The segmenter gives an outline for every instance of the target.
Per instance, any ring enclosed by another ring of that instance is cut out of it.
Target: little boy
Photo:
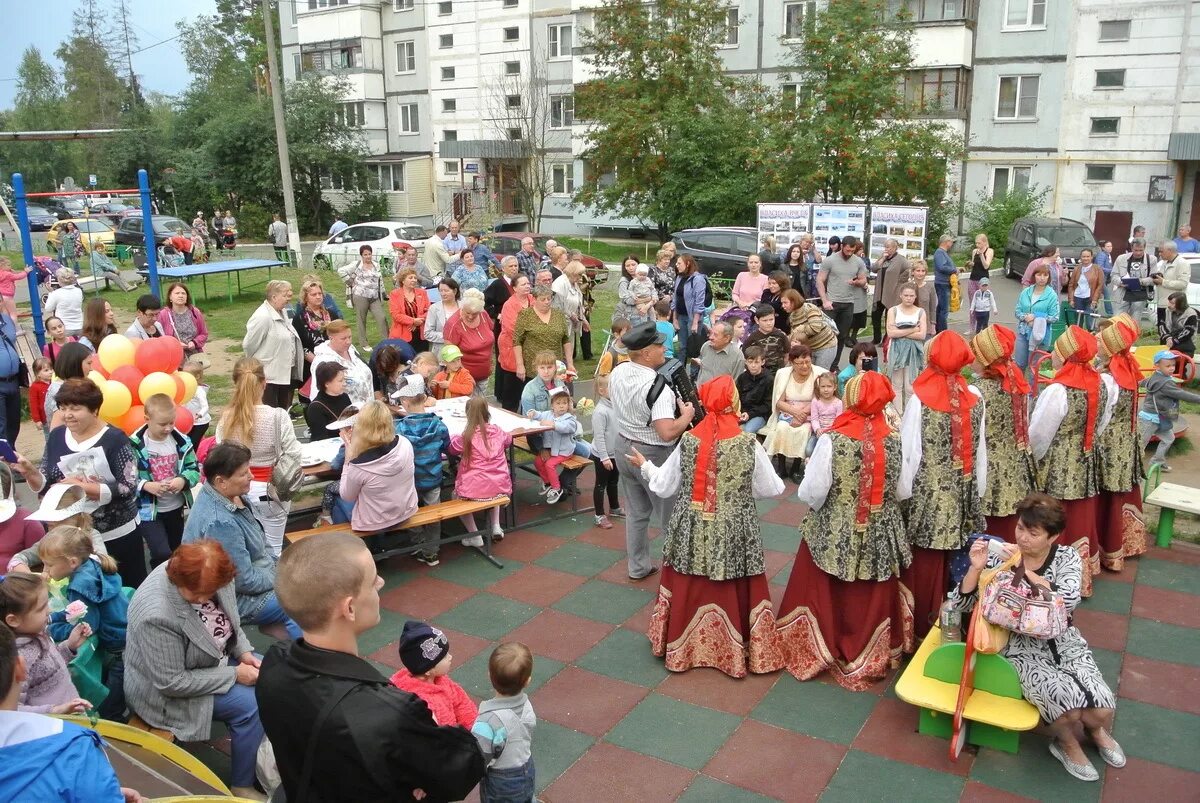
[[[653,307],[657,300],[657,294],[653,282],[649,277],[649,266],[641,262],[635,269],[635,275],[629,285],[629,289],[634,298],[634,304],[639,317],[635,322],[642,320],[650,321],[655,319]]]
[[[433,384],[437,398],[442,399],[447,398],[468,397],[473,393],[476,382],[468,370],[464,368],[462,360],[462,353],[458,346],[452,345],[444,345],[440,352],[440,360],[444,368],[436,374],[433,380]]]
[[[1177,356],[1175,352],[1165,349],[1157,352],[1154,356],[1155,371],[1141,381],[1145,393],[1138,416],[1138,432],[1143,453],[1154,435],[1159,438],[1156,450],[1149,465],[1160,465],[1163,472],[1172,471],[1166,462],[1168,451],[1175,438],[1174,426],[1178,418],[1180,401],[1200,403],[1200,395],[1181,389],[1174,378]]]
[[[764,370],[764,352],[762,346],[750,345],[744,351],[745,371],[737,377],[735,384],[737,389],[741,408],[740,420],[744,431],[753,434],[758,432],[770,417],[773,377]]]
[[[442,455],[450,453],[450,437],[447,427],[435,413],[426,411],[426,399],[424,381],[420,376],[401,377],[401,384],[397,394],[406,414],[395,422],[395,432],[410,442],[414,455],[414,482],[421,507],[441,502],[442,471]],[[416,542],[424,546],[412,555],[416,560],[430,566],[439,566],[439,541],[441,533],[440,521],[423,526]]]
[[[986,277],[979,279],[979,287],[972,298],[970,307],[976,331],[981,331],[989,326],[990,314],[998,312],[998,307],[990,287],[990,279]]]
[[[474,703],[462,687],[449,677],[453,659],[447,639],[442,631],[424,622],[410,620],[405,622],[399,644],[399,654],[403,667],[389,678],[393,685],[422,699],[427,705],[437,725],[472,728],[479,715]]]
[[[567,492],[574,493],[576,489],[575,480],[581,469],[563,469],[561,476],[556,473],[559,466],[573,456],[591,457],[590,443],[578,439],[583,429],[572,411],[572,401],[569,390],[564,387],[556,387],[549,391],[550,401],[550,410],[545,412],[531,410],[527,415],[532,420],[551,423],[554,428],[542,434],[542,450],[536,453],[534,463],[545,484],[549,486],[546,496],[547,504],[555,504]]]
[[[628,350],[623,344],[622,335],[630,329],[631,325],[630,321],[623,317],[617,317],[612,320],[611,330],[612,339],[608,347],[598,363],[596,373],[597,377],[609,375],[618,364],[629,361]]]
[[[157,316],[162,307],[159,298],[153,294],[144,294],[138,298],[136,304],[137,310],[134,322],[125,333],[126,337],[132,340],[146,340],[162,336],[162,332],[157,321]]]
[[[175,430],[176,404],[166,394],[155,394],[145,401],[144,408],[146,423],[129,438],[137,459],[139,503],[139,522],[137,527],[149,549],[152,568],[165,561],[181,543],[184,527],[184,507],[192,504],[192,488],[199,484],[200,475],[198,462],[189,437]]]
[[[523,643],[509,642],[499,645],[491,654],[488,665],[490,682],[498,695],[480,705],[479,715],[471,729],[489,763],[487,771],[479,787],[481,803],[516,800],[530,801],[534,799],[536,777],[531,752],[531,731],[537,724],[536,716],[525,692],[532,675],[533,659],[530,651]]]
[[[790,345],[788,335],[776,328],[775,309],[768,304],[759,304],[753,309],[758,329],[748,337],[745,343],[746,347],[757,346],[763,350],[765,367],[768,372],[772,374],[785,364]]]
[[[528,416],[531,411],[544,412],[550,410],[550,391],[557,388],[565,388],[564,382],[556,376],[557,368],[557,360],[553,352],[543,351],[535,354],[535,367],[538,375],[531,378],[523,388],[520,401],[520,414]],[[543,453],[542,437],[541,433],[529,433],[527,439],[530,449],[535,456]],[[550,486],[543,482],[539,495],[544,495],[550,490]]]
[[[664,336],[665,357],[669,360],[673,358],[673,346],[676,333],[671,321],[672,313],[670,299],[660,299],[653,307],[656,318],[656,331]]]

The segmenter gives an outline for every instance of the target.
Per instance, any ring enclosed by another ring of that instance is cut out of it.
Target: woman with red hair
[[[635,450],[629,460],[648,479],[651,491],[661,498],[677,498],[665,533],[661,585],[648,632],[654,654],[665,657],[668,671],[685,671],[694,667],[713,667],[733,677],[776,671],[783,665],[775,637],[775,619],[767,581],[755,499],[781,494],[785,487],[772,468],[769,457],[754,435],[740,431],[738,394],[731,376],[723,375],[703,384],[698,391],[706,413],[701,423],[685,434],[662,466],[655,466]]]
[[[949,553],[964,547],[970,534],[984,531],[985,521],[981,500],[987,485],[987,455],[983,406],[980,391],[961,376],[961,371],[973,362],[974,356],[964,337],[950,329],[937,334],[927,345],[927,366],[913,383],[914,394],[906,406],[901,427],[903,465],[898,487],[901,498],[911,498],[906,525],[912,549],[912,562],[900,580],[913,596],[916,637],[921,638],[928,632],[950,586]]]
[[[1063,502],[1067,524],[1058,542],[1077,550],[1084,562],[1083,597],[1092,594],[1091,578],[1101,570],[1097,523],[1097,500],[1100,490],[1100,462],[1097,445],[1117,403],[1117,386],[1111,374],[1101,375],[1092,364],[1098,350],[1096,336],[1073,324],[1058,337],[1052,352],[1052,362],[1056,370],[1053,382],[1040,393],[1030,417],[1030,444],[1039,469],[1039,490]]]
[[[900,437],[888,425],[883,410],[895,395],[890,383],[882,374],[866,371],[851,378],[846,385],[844,411],[818,440],[799,489],[799,498],[810,506],[799,527],[802,539],[780,608],[777,631],[787,670],[800,680],[807,680],[828,669],[836,683],[850,690],[863,691],[885,674],[913,644],[912,598],[905,594],[897,578],[912,559],[897,492],[902,460]]]
[[[987,456],[987,484],[981,501],[989,534],[1000,536],[1010,543],[1015,543],[1016,513],[1018,503],[1037,488],[1036,466],[1029,446],[1028,427],[1028,398],[1030,387],[1021,368],[1012,360],[1017,336],[1013,330],[999,325],[992,325],[979,332],[969,343],[975,358],[976,385],[984,401],[984,421]]]

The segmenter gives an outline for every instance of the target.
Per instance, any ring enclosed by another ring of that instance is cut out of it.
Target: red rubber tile
[[[532,702],[539,718],[597,737],[604,735],[618,723],[649,693],[649,689],[593,673],[571,666],[560,671],[532,695]]]
[[[1172,803],[1176,801],[1195,801],[1200,787],[1200,774],[1128,756],[1126,766],[1120,769],[1106,768],[1104,787],[1101,800],[1105,803],[1141,803],[1151,798],[1158,803]]]
[[[1196,566],[1200,566],[1200,548],[1183,542],[1176,541],[1171,548],[1167,549],[1151,546],[1145,556],[1147,557]]]
[[[547,609],[505,636],[505,641],[517,641],[526,644],[533,653],[567,663],[572,663],[606,637],[614,628],[609,624],[587,619],[553,609]]]
[[[645,635],[649,629],[650,620],[655,606],[655,602],[651,601],[622,624],[622,627]]]
[[[1126,559],[1123,568],[1120,572],[1115,572],[1103,570],[1099,576],[1104,579],[1127,583],[1134,583],[1136,580],[1139,563],[1137,559]]]
[[[763,699],[781,676],[778,672],[763,675],[751,674],[741,679],[734,679],[715,669],[707,668],[697,668],[681,673],[673,673],[656,688],[657,692],[682,701],[744,717]]]
[[[675,801],[691,783],[696,773],[682,767],[605,743],[598,743],[545,790],[545,798],[560,803],[568,801],[638,801],[642,803]]]
[[[772,550],[764,550],[764,556],[766,569],[765,573],[766,577],[771,578],[775,576],[779,571],[792,564],[795,558],[794,554],[785,553]]]
[[[1083,608],[1076,608],[1072,615],[1074,624],[1078,627],[1090,646],[1120,652],[1125,650],[1128,633],[1129,621],[1128,617],[1117,614]]]
[[[1158,661],[1127,653],[1123,660],[1119,689],[1119,696],[1170,709],[1200,715],[1200,667]]]
[[[816,801],[833,776],[849,748],[747,719],[728,740],[703,770],[705,774],[722,781],[777,799],[791,801]]]
[[[962,776],[969,775],[975,755],[970,751],[964,751],[956,762],[949,758],[947,740],[917,733],[919,712],[917,708],[894,698],[882,698],[851,746],[855,748],[899,762],[916,765],[941,772]]]
[[[1134,616],[1191,628],[1200,628],[1200,605],[1195,594],[1167,590],[1145,585],[1137,585],[1134,591],[1132,610]]]
[[[562,545],[564,540],[530,530],[518,530],[507,533],[503,541],[493,544],[492,548],[502,562],[507,559],[530,563],[542,557]]]
[[[587,578],[539,566],[531,563],[488,587],[487,591],[512,599],[541,607],[548,607],[584,583]]]
[[[761,517],[761,521],[783,525],[798,525],[808,507],[801,502],[785,501],[778,504],[771,510]],[[790,487],[785,493],[785,497],[789,499],[795,499],[795,494]]]
[[[1035,799],[1012,794],[1008,792],[983,784],[977,781],[970,780],[965,785],[960,799],[961,803],[1019,803],[1023,801],[1030,801]]]
[[[429,620],[450,610],[475,594],[477,590],[428,576],[422,576],[389,590],[385,589],[380,598],[381,606],[385,609],[401,613],[416,619]]]

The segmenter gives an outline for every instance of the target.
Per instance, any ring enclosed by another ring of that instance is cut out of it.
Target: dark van
[[[1094,251],[1097,247],[1097,240],[1089,227],[1080,221],[1064,218],[1019,218],[1011,227],[1004,255],[1005,276],[1020,279],[1031,261],[1041,256],[1043,250],[1051,245],[1060,249],[1063,265],[1070,267],[1077,263],[1081,252],[1085,247]]]

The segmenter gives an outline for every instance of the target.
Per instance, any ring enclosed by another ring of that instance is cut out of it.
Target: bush
[[[387,197],[383,192],[365,191],[349,196],[350,203],[341,211],[344,220],[351,221],[363,221],[388,220],[390,215],[388,208]]]
[[[1011,191],[999,197],[991,198],[981,191],[978,200],[967,205],[966,214],[972,233],[983,232],[987,234],[989,243],[998,256],[1005,250],[1009,233],[1014,222],[1019,218],[1041,216],[1044,212],[1044,203],[1050,188],[1039,188],[1031,185],[1028,189]]]

